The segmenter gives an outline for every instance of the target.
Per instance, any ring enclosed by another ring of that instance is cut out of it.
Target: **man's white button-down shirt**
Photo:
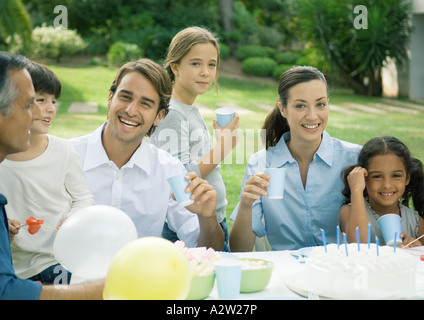
[[[187,171],[182,163],[168,153],[148,143],[144,140],[134,153],[129,161],[119,169],[108,157],[102,143],[102,134],[105,124],[104,124],[92,133],[82,137],[71,139],[72,144],[80,157],[82,166],[87,178],[89,189],[93,193],[96,204],[110,205],[122,210],[131,218],[136,227],[139,237],[154,236],[160,237],[166,219],[171,229],[177,232],[178,237],[191,247],[196,246],[200,231],[198,217],[183,207],[178,206],[177,202],[171,198],[171,191],[167,179],[172,176]]]

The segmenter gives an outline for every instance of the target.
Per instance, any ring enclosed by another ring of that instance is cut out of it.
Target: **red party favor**
[[[41,227],[41,223],[42,224],[45,222],[42,220],[38,220],[32,216],[27,219],[26,218],[26,223],[28,226],[28,231],[30,234],[34,234],[38,232]]]

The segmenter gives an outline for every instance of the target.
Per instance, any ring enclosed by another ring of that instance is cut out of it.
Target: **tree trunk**
[[[368,92],[367,94],[370,96],[381,96],[382,94],[382,83],[381,70],[378,70],[374,71],[370,71],[369,79]]]
[[[219,11],[220,11],[223,29],[224,29],[225,33],[232,33],[234,29],[233,20],[234,9],[233,6],[233,0],[218,0]],[[230,39],[227,39],[226,42],[230,49],[232,57],[234,55],[236,48],[234,41]]]
[[[341,67],[337,67],[338,72],[341,76],[344,81],[353,89],[355,94],[364,95],[368,94],[367,93],[367,88],[363,83],[362,78],[358,76],[352,77],[352,75],[347,72]]]

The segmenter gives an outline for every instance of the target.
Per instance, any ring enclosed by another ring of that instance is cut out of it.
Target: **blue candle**
[[[379,240],[377,236],[375,237],[376,243],[377,256],[379,256]]]
[[[327,252],[326,241],[325,231],[322,229],[320,229],[322,234],[323,242],[325,248],[325,252]]]
[[[394,252],[396,252],[397,240],[397,232],[395,232],[394,237]]]
[[[359,227],[356,227],[355,232],[356,230],[356,237],[358,249],[359,252],[360,250],[360,240],[359,231]]]
[[[337,245],[337,249],[339,249],[340,241],[340,228],[338,225],[336,228]]]
[[[369,222],[368,226],[367,241],[368,245],[368,249],[370,249],[371,235],[371,225]]]
[[[346,256],[348,256],[348,252],[347,239],[346,233],[343,233],[343,237],[345,246]]]

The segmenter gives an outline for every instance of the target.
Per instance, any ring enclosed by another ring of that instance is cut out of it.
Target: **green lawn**
[[[277,83],[225,78],[221,77],[219,83],[219,93],[213,90],[206,94],[198,97],[197,102],[212,109],[219,108],[218,103],[234,103],[253,112],[249,114],[240,115],[241,141],[235,152],[224,160],[221,172],[226,185],[228,202],[227,215],[231,213],[237,203],[247,158],[254,152],[262,148],[258,138],[258,132],[267,113],[258,104],[273,106],[277,99]],[[59,100],[62,104],[51,128],[51,134],[66,138],[76,137],[91,132],[106,120],[106,103],[109,87],[116,73],[116,69],[103,67],[78,67],[74,68],[52,65],[51,69],[56,73],[62,82],[63,90],[62,96]],[[332,136],[355,143],[362,144],[375,136],[392,135],[400,139],[408,145],[415,157],[424,161],[424,111],[420,111],[416,114],[411,114],[393,111],[384,115],[356,110],[357,114],[349,115],[335,111],[330,112],[330,119],[327,130]],[[371,106],[375,103],[384,103],[382,99],[352,95],[348,90],[331,89],[330,98],[330,104],[342,105],[349,102]],[[70,104],[75,101],[99,102],[99,113],[93,114],[70,114],[66,112]],[[211,130],[214,115],[205,115],[206,123]],[[245,152],[244,147],[249,150]]]

